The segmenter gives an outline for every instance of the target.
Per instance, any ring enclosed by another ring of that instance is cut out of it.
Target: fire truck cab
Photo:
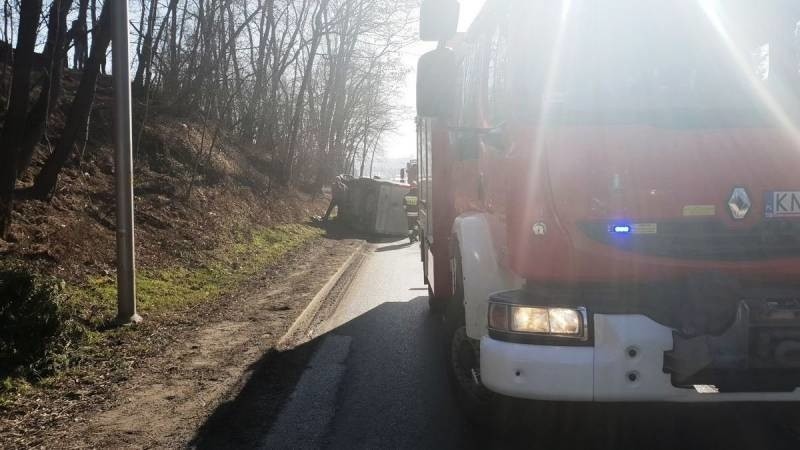
[[[419,200],[423,268],[432,311],[445,315],[448,369],[465,402],[475,406],[492,394],[539,400],[592,401],[800,401],[800,49],[797,44],[800,8],[792,1],[636,0],[601,2],[590,0],[489,0],[467,33],[455,34],[459,3],[452,0],[425,0],[421,12],[421,38],[438,42],[438,48],[420,58],[417,81]]]

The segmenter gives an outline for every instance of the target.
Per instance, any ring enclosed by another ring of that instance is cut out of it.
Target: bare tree
[[[53,152],[48,158],[35,180],[32,190],[34,196],[41,199],[49,198],[53,193],[56,187],[59,174],[73,152],[76,142],[81,131],[85,129],[91,111],[97,79],[99,75],[101,61],[105,59],[105,54],[111,40],[110,19],[110,1],[105,1],[101,14],[92,36],[92,48],[80,84],[67,116],[67,120],[61,137]]]
[[[42,0],[20,0],[20,17],[12,78],[12,84],[9,103],[9,107],[0,139],[4,143],[0,158],[0,237],[5,238],[8,234],[13,209],[14,193],[17,175],[17,160],[22,131],[26,120],[29,101],[31,74],[32,69],[37,28],[41,14],[42,6]]]
[[[60,99],[62,88],[63,69],[66,62],[67,46],[70,39],[67,32],[67,17],[73,0],[54,0],[51,4],[48,22],[48,34],[44,52],[44,59],[48,64],[46,71],[40,82],[42,88],[38,98],[28,116],[27,122],[21,138],[19,152],[17,160],[17,173],[22,173],[30,165],[36,145],[41,141],[46,129],[50,113]],[[85,6],[85,0],[80,3]]]
[[[200,124],[215,148],[219,135],[235,136],[261,154],[265,179],[291,184],[320,186],[338,172],[352,169],[358,161],[359,174],[365,174],[367,161],[380,147],[381,139],[401,114],[392,104],[405,72],[396,55],[410,42],[410,16],[418,3],[414,0],[142,0],[133,4],[132,27],[135,41],[133,93],[137,96],[137,150],[154,104],[160,108],[153,114],[180,114],[190,123]],[[13,2],[5,2],[3,37],[8,40],[16,31],[16,49],[0,62],[4,71],[13,55],[9,102],[0,133],[4,144],[0,153],[0,234],[8,232],[17,178],[23,170],[30,170],[35,153],[40,151],[45,161],[27,192],[32,198],[49,199],[55,191],[61,171],[75,152],[77,139],[86,129],[93,105],[98,76],[103,69],[110,40],[107,11],[110,0],[103,2],[99,18],[97,0],[49,0],[45,16],[41,0],[19,0],[19,21],[12,20]],[[65,110],[63,129],[53,130],[49,118],[61,100],[64,61],[71,38],[68,25],[71,16],[77,22],[73,29],[90,30],[91,47],[76,94]],[[190,166],[189,189],[198,183],[211,160],[207,141]],[[32,77],[38,26],[45,20],[47,27],[41,74]],[[41,146],[43,138],[52,136],[53,148]]]

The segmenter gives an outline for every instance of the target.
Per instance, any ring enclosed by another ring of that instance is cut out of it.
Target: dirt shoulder
[[[40,387],[35,397],[30,397],[26,407],[15,408],[0,416],[0,440],[6,448],[31,446],[85,448],[89,447],[160,448],[185,446],[199,427],[223,399],[234,395],[240,381],[264,355],[268,353],[318,291],[360,245],[360,241],[319,238],[304,246],[243,285],[232,295],[194,305],[191,309],[164,316],[137,326],[134,334],[121,331],[112,350],[116,355],[117,365],[100,367],[88,378],[85,373],[72,380],[67,373],[49,386]]]

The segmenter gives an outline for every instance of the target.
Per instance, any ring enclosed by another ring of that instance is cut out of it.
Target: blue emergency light
[[[611,231],[614,233],[624,234],[632,232],[631,231],[631,226],[627,225],[615,225],[611,227]]]

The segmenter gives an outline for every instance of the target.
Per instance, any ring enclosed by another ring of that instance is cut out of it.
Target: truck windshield
[[[606,2],[576,0],[572,2],[529,2],[524,13],[515,16],[529,18],[525,45],[515,47],[526,49],[518,80],[524,80],[530,105],[540,110],[603,113],[610,118],[613,112],[671,111],[745,114],[752,118],[767,110],[773,98],[786,111],[797,111],[798,89],[798,60],[796,7],[781,11],[782,1],[754,2],[761,6],[748,6],[746,2],[622,0]]]

